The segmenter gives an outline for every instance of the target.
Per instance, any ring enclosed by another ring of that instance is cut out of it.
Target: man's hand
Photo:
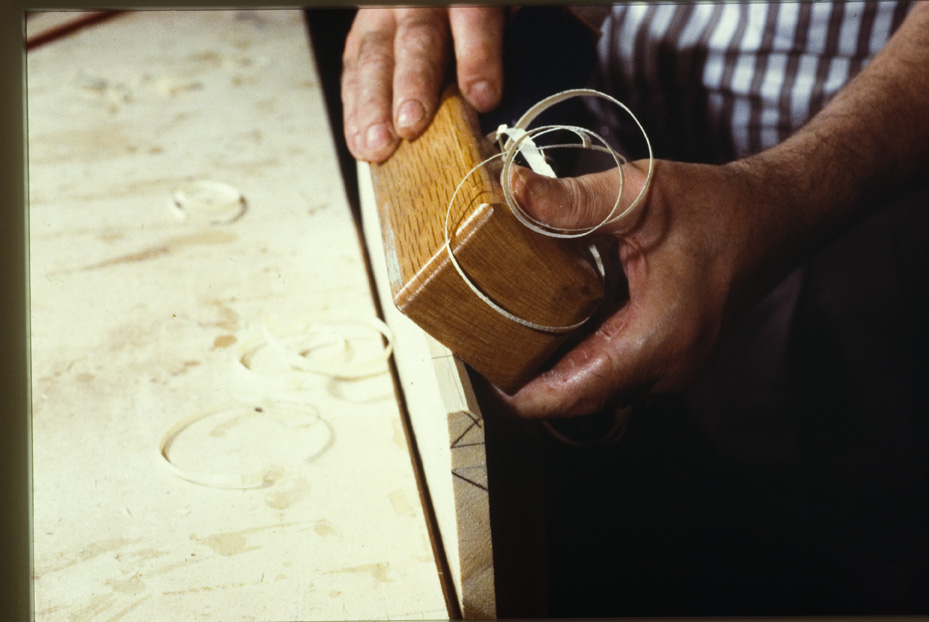
[[[375,8],[359,10],[348,36],[343,55],[342,95],[345,138],[350,151],[359,160],[382,162],[396,149],[400,138],[413,139],[424,131],[435,113],[439,94],[445,82],[448,60],[453,51],[456,62],[457,83],[462,94],[479,112],[489,111],[499,103],[503,86],[502,49],[504,9],[496,7],[462,7],[458,8]]]
[[[742,165],[718,166],[686,164],[658,160],[647,200],[627,219],[599,230],[617,238],[619,259],[628,282],[629,299],[572,351],[506,401],[519,415],[530,417],[589,415],[614,400],[628,399],[641,393],[660,393],[687,388],[702,370],[720,336],[733,317],[763,291],[748,280],[757,275],[764,252],[758,229],[768,204]],[[619,177],[617,169],[570,179],[547,179],[522,168],[511,176],[516,201],[533,217],[556,226],[573,228],[594,226],[606,217],[616,199]],[[638,194],[646,177],[647,161],[625,164],[625,205]]]
[[[618,238],[620,260],[629,285],[629,299],[590,336],[563,357],[550,371],[543,373],[507,400],[518,414],[537,417],[578,415],[594,412],[612,400],[622,401],[643,392],[656,393],[684,388],[694,381],[726,329],[785,275],[847,227],[913,183],[923,183],[929,167],[929,125],[925,112],[929,106],[929,3],[918,3],[884,49],[818,114],[786,141],[757,155],[719,167],[658,161],[649,194],[634,219],[603,231]],[[567,227],[596,225],[612,207],[618,182],[617,170],[568,180],[548,180],[523,171],[526,183],[514,183],[518,201],[529,213],[546,222]],[[627,196],[635,197],[644,180],[643,163],[626,164]]]

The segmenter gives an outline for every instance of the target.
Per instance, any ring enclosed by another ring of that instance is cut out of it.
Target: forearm
[[[746,170],[766,188],[758,196],[767,197],[769,209],[756,230],[765,230],[766,240],[756,240],[760,246],[781,245],[781,252],[773,255],[782,259],[782,267],[821,245],[838,231],[855,222],[869,210],[920,180],[929,172],[929,1],[916,5],[882,52],[817,115],[794,135],[778,146],[733,165]]]
[[[824,169],[836,168],[828,175],[849,192],[846,197],[840,192],[836,202],[845,202],[859,197],[870,199],[889,193],[923,176],[929,166],[929,2],[916,4],[910,15],[884,49],[846,88],[839,92],[831,103],[791,140],[782,145],[786,151],[796,149],[811,154],[811,160]],[[821,190],[817,199],[828,204],[830,191],[817,180],[815,171],[807,169],[810,191]]]

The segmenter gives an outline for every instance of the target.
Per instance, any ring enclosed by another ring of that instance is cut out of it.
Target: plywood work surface
[[[258,377],[236,361],[262,339],[263,324],[279,330],[323,316],[372,318],[375,312],[358,237],[344,194],[302,16],[297,11],[131,12],[29,52],[28,85],[34,526],[34,585],[36,620],[259,620],[434,619],[448,617],[387,364],[367,379],[348,381],[318,375]],[[171,456],[190,471],[228,476],[268,471],[264,487],[242,490],[200,486],[170,472],[156,450],[163,435],[186,416],[213,412],[177,436]],[[234,205],[173,203],[175,190],[204,179],[242,194]],[[376,352],[380,341],[357,346]]]

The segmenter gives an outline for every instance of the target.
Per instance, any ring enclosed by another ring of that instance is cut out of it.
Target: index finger
[[[449,10],[449,18],[454,45],[459,89],[468,101],[480,112],[487,112],[495,107],[500,101],[503,87],[503,72],[502,55],[505,15],[503,7],[455,7]]]
[[[413,139],[426,129],[435,112],[439,94],[444,84],[448,50],[448,25],[445,9],[399,9],[397,15],[397,31],[394,44],[395,67],[393,81],[393,122],[398,134],[406,139]]]

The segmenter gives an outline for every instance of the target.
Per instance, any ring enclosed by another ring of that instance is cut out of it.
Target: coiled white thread
[[[263,323],[260,335],[242,344],[236,351],[235,363],[266,389],[289,391],[305,389],[307,374],[316,374],[335,379],[352,380],[386,373],[393,346],[392,332],[381,319],[370,316],[327,315],[318,317],[314,321],[293,327],[282,337],[272,332],[268,319]],[[264,418],[295,429],[319,423],[327,436],[327,444],[305,459],[311,460],[324,452],[331,444],[332,430],[315,405],[307,402],[292,402],[263,398],[261,406],[253,408],[239,404],[204,410],[185,417],[173,425],[162,437],[157,448],[158,459],[175,476],[193,483],[212,488],[245,490],[270,486],[285,475],[284,467],[271,465],[251,474],[198,471],[177,465],[170,457],[170,450],[176,439],[190,427],[210,417],[233,415]],[[356,358],[351,345],[352,338],[338,326],[355,326],[366,330],[372,336],[383,338],[383,346],[366,358]],[[248,359],[264,347],[270,351],[281,367],[272,374],[253,369]],[[311,356],[315,351],[327,350],[328,355],[316,361]]]
[[[268,318],[262,325],[260,334],[242,343],[237,350],[235,360],[238,367],[260,380],[286,382],[290,380],[297,380],[309,373],[340,379],[358,379],[388,372],[387,362],[393,350],[393,337],[390,329],[381,319],[371,316],[331,315],[321,316],[310,322],[287,328],[279,335],[274,334]],[[368,336],[382,338],[385,344],[374,353],[361,358],[354,353],[351,344],[352,340],[345,331],[350,327],[360,328],[367,332]],[[252,367],[248,360],[262,348],[268,348],[283,365],[283,369],[274,370],[273,374],[264,373]],[[316,360],[310,358],[311,353],[329,348],[329,356]],[[299,386],[296,382],[292,388]]]
[[[615,223],[629,216],[643,201],[650,187],[654,169],[654,158],[651,144],[642,125],[629,108],[611,96],[593,89],[570,89],[548,97],[533,105],[511,128],[502,124],[494,134],[502,151],[486,159],[471,169],[458,184],[448,204],[444,228],[445,248],[451,263],[466,284],[482,301],[499,314],[516,323],[538,331],[556,334],[570,332],[582,326],[591,316],[569,326],[549,326],[530,321],[507,310],[487,296],[467,275],[452,252],[450,226],[452,209],[456,199],[467,181],[476,171],[496,160],[502,159],[501,183],[506,204],[517,219],[530,230],[551,237],[572,239],[590,236],[604,226]],[[509,181],[511,168],[517,156],[522,155],[535,173],[553,178],[555,174],[544,158],[544,150],[557,148],[577,148],[590,149],[610,154],[616,165],[620,179],[616,200],[611,210],[601,222],[591,227],[581,228],[569,228],[553,227],[534,218],[524,211],[515,199]],[[620,211],[625,181],[622,165],[626,162],[625,157],[615,151],[602,136],[586,128],[570,125],[547,125],[529,130],[529,125],[545,110],[568,99],[583,96],[597,97],[608,100],[626,112],[633,120],[643,135],[648,151],[649,167],[642,189],[624,210]],[[538,147],[532,139],[558,130],[574,133],[582,142]],[[601,278],[605,275],[603,263],[595,247],[592,243],[589,248]],[[591,144],[590,138],[598,140],[602,145]]]
[[[203,420],[211,417],[236,415],[240,417],[263,417],[275,423],[294,429],[306,428],[317,423],[324,427],[327,440],[324,446],[305,459],[311,460],[325,451],[331,442],[332,431],[328,424],[319,417],[318,410],[315,405],[278,402],[273,402],[262,406],[252,407],[241,405],[204,410],[188,416],[173,425],[163,436],[158,446],[158,454],[164,466],[177,477],[199,485],[213,488],[241,490],[264,487],[274,483],[284,475],[283,467],[276,465],[269,465],[256,472],[247,474],[201,471],[179,466],[170,457],[171,446],[182,432]]]

